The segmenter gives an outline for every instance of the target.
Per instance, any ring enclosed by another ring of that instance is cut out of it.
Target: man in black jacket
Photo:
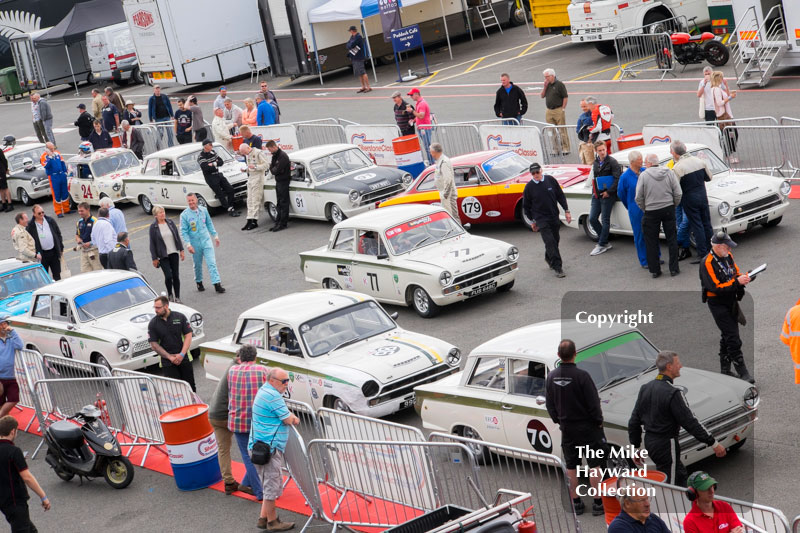
[[[577,494],[578,481],[577,468],[585,459],[591,469],[604,466],[607,446],[603,426],[603,416],[598,391],[589,373],[577,367],[575,363],[576,349],[574,342],[565,338],[558,345],[558,355],[562,363],[548,374],[546,382],[546,407],[551,419],[560,427],[562,452],[569,480],[575,513],[579,515],[584,512],[585,506]],[[601,498],[597,497],[593,501],[592,516],[603,515],[603,506]],[[590,483],[596,491],[603,476],[591,475]],[[581,452],[588,449],[593,452],[586,457]]]
[[[141,133],[138,129],[132,127],[127,120],[123,120],[120,125],[121,129],[121,143],[122,147],[127,148],[134,152],[138,159],[143,160],[144,140]]]
[[[621,168],[618,162],[607,153],[607,148],[604,142],[598,140],[595,145],[596,158],[593,164],[592,197],[588,222],[598,237],[598,243],[589,255],[593,256],[601,254],[613,248],[608,242],[610,230],[611,212],[617,199],[616,193],[619,179],[621,175]]]
[[[231,217],[238,217],[240,214],[234,208],[234,190],[226,178],[218,169],[224,164],[223,160],[213,149],[213,142],[207,139],[202,142],[203,147],[197,159],[206,182],[213,191],[224,209],[226,209]]]
[[[129,248],[129,236],[127,232],[120,232],[117,237],[117,243],[115,247],[108,255],[108,268],[132,271],[138,271],[137,267],[134,260],[133,253]]]
[[[93,129],[94,116],[86,110],[86,105],[82,103],[77,106],[79,110],[79,117],[74,123],[78,128],[80,139],[82,141],[88,141]]]
[[[27,226],[27,230],[33,237],[37,254],[43,267],[47,270],[49,268],[51,275],[56,282],[61,279],[61,256],[63,252],[63,242],[61,232],[55,220],[50,217],[45,215],[43,208],[39,205],[33,206],[33,218]]]
[[[686,486],[687,472],[680,459],[681,450],[678,438],[681,427],[700,442],[712,447],[717,457],[724,457],[727,451],[697,419],[689,406],[682,389],[673,384],[674,379],[680,376],[681,363],[677,353],[670,351],[660,351],[655,362],[659,372],[655,380],[641,386],[628,426],[629,442],[638,449],[642,443],[642,425],[645,432],[644,444],[649,456],[656,465],[656,469],[669,475],[666,482],[673,485]]]
[[[289,157],[285,152],[281,150],[273,140],[269,140],[266,144],[267,149],[272,153],[272,158],[269,170],[276,183],[277,208],[278,214],[275,224],[269,231],[280,231],[286,228],[288,224],[289,211],[290,205],[289,188],[291,177],[291,163]]]
[[[508,74],[504,73],[501,76],[501,87],[497,90],[494,110],[497,117],[504,119],[503,123],[506,125],[517,125],[521,122],[522,116],[527,112],[528,104],[524,93],[521,88],[512,83]]]
[[[555,178],[549,175],[542,175],[542,169],[539,163],[533,162],[529,168],[533,179],[524,187],[523,198],[523,209],[526,219],[531,222],[532,231],[539,231],[545,246],[545,259],[550,268],[556,272],[556,277],[561,278],[565,277],[562,267],[562,261],[559,250],[560,232],[560,225],[558,204],[564,209],[567,223],[571,223],[571,216],[563,190]]]

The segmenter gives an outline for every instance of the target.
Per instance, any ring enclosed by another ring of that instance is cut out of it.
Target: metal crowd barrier
[[[651,511],[663,519],[672,531],[683,531],[682,524],[684,518],[691,508],[692,504],[686,497],[686,489],[640,477],[628,477],[622,476],[617,486],[624,487],[634,483],[638,486],[655,491],[655,496],[650,497]],[[729,503],[748,531],[755,531],[761,533],[791,533],[788,520],[780,510],[770,507],[715,495],[715,500],[723,501]]]
[[[465,445],[483,466],[478,472],[478,484],[483,494],[491,494],[502,488],[531,493],[537,525],[545,531],[580,531],[580,525],[574,511],[564,464],[560,458],[553,455],[501,445],[492,444],[455,435],[435,432],[430,434],[428,438],[430,442],[451,442]]]
[[[579,139],[575,124],[569,124],[562,126],[556,126],[549,123],[527,119],[522,120],[523,125],[535,125],[541,129],[541,138],[543,154],[545,164],[555,165],[562,164],[592,164],[594,157],[593,146],[590,155],[587,151],[587,159],[581,159],[581,146],[586,143]],[[618,139],[621,134],[620,127],[612,122],[610,131],[612,153],[619,150]],[[569,149],[567,153],[563,153],[562,136],[567,135]]]
[[[480,134],[477,125],[470,123],[448,123],[446,124],[438,124],[432,128],[431,143],[438,143],[442,144],[447,154],[451,156],[461,155],[484,150]]]
[[[321,427],[319,438],[347,440],[392,441],[408,441],[425,442],[425,438],[421,430],[417,428],[353,413],[326,408],[321,408],[316,411]]]
[[[113,377],[119,377],[145,376],[149,378],[158,402],[159,411],[155,417],[159,416],[165,412],[180,407],[197,403],[204,403],[191,389],[190,385],[185,381],[176,379],[153,375],[135,371],[115,368],[110,372]]]
[[[788,117],[781,117],[779,120],[780,125],[786,125],[791,126],[796,125],[800,125],[800,119],[796,118]]]
[[[722,146],[728,157],[728,164],[732,169],[752,171],[762,173],[783,175],[787,171],[791,178],[797,171],[791,169],[791,159],[800,164],[800,126],[751,126],[729,125],[722,130]]]
[[[178,145],[174,129],[174,122],[160,122],[162,123],[153,122],[133,127],[142,133],[144,144],[143,155],[146,156],[161,150]],[[213,141],[214,137],[210,124],[205,120],[204,123],[207,133],[207,138]],[[192,131],[192,139],[194,139],[194,134]]]
[[[677,31],[688,31],[686,16],[678,16],[621,32],[615,37],[615,46],[617,54],[618,67],[622,74],[619,78],[620,82],[628,76],[635,77],[644,70],[660,72],[662,81],[667,73],[675,75],[672,71],[674,67],[673,52],[670,33]]]
[[[309,147],[327,144],[341,144],[348,143],[343,126],[338,124],[304,123],[299,123],[294,126],[296,130],[300,149]]]

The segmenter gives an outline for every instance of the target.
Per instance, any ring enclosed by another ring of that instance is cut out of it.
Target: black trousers
[[[60,255],[55,247],[50,250],[41,250],[41,263],[45,270],[49,270],[54,280],[57,281],[61,279],[61,270]]]
[[[191,131],[187,133],[181,133],[176,135],[177,140],[179,144],[184,144],[191,143],[192,141],[192,136]]]
[[[278,226],[287,226],[289,217],[290,202],[289,189],[289,181],[276,181],[276,189],[277,203],[276,207],[278,212],[278,217],[275,223]]]
[[[205,181],[214,192],[216,197],[218,198],[223,208],[227,209],[233,206],[234,202],[234,190],[224,175],[216,171],[213,175],[205,177]]]
[[[173,253],[159,260],[159,265],[164,275],[167,292],[169,296],[180,297],[179,261],[179,253]]]
[[[736,307],[736,302],[733,302],[729,299],[720,300],[719,297],[708,298],[707,304],[714,320],[721,333],[719,356],[722,365],[727,361],[739,366],[743,361],[742,347],[742,343],[739,332],[739,324],[737,320],[738,313]]]
[[[651,273],[661,273],[659,254],[660,255],[659,235],[662,224],[669,249],[669,266],[670,272],[679,272],[676,220],[674,204],[661,209],[645,211],[642,220],[642,232],[645,245],[648,268]]]
[[[17,505],[0,508],[11,528],[11,533],[37,533],[37,529],[31,521],[29,514],[29,508],[27,502],[18,502]]]
[[[168,360],[161,358],[164,377],[186,381],[191,387],[192,391],[196,392],[196,387],[194,378],[192,362],[189,359],[189,354],[186,354],[179,365],[175,365]]]
[[[108,264],[108,254],[101,254],[103,253],[99,254],[99,258],[100,262],[104,269],[108,269],[109,268]]]
[[[559,249],[560,235],[560,221],[556,219],[554,220],[540,220],[536,222],[543,242],[545,246],[545,259],[550,268],[556,271],[562,270],[562,260]]]
[[[194,132],[195,136],[195,142],[201,142],[207,138],[207,129],[204,127],[199,129]]]
[[[705,188],[694,190],[683,195],[681,205],[689,223],[689,230],[695,237],[696,248],[698,256],[702,258],[709,252],[710,246],[710,241],[713,235],[713,229],[710,220],[710,213],[708,201]]]
[[[686,468],[681,462],[680,457],[681,449],[677,438],[673,438],[652,434],[646,432],[644,441],[645,447],[650,457],[656,465],[656,470],[666,473],[668,477],[666,483],[682,487],[686,487],[688,475]]]

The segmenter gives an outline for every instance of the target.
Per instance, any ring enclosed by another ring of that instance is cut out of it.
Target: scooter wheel
[[[104,462],[102,469],[103,476],[106,482],[112,487],[116,489],[122,489],[127,487],[133,481],[134,475],[134,470],[132,465],[128,458],[120,455],[119,457],[107,458]]]

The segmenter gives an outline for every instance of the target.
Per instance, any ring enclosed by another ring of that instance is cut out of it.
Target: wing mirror
[[[384,252],[382,253],[380,253],[375,257],[379,260],[385,260],[389,258],[388,253]]]
[[[467,183],[472,184],[478,184],[479,182],[479,177],[477,176],[472,176],[468,178]]]
[[[544,405],[546,402],[546,398],[543,396],[536,396],[535,399],[536,404],[539,405]]]
[[[389,315],[393,320],[397,320],[399,313],[398,312],[394,312]]]

